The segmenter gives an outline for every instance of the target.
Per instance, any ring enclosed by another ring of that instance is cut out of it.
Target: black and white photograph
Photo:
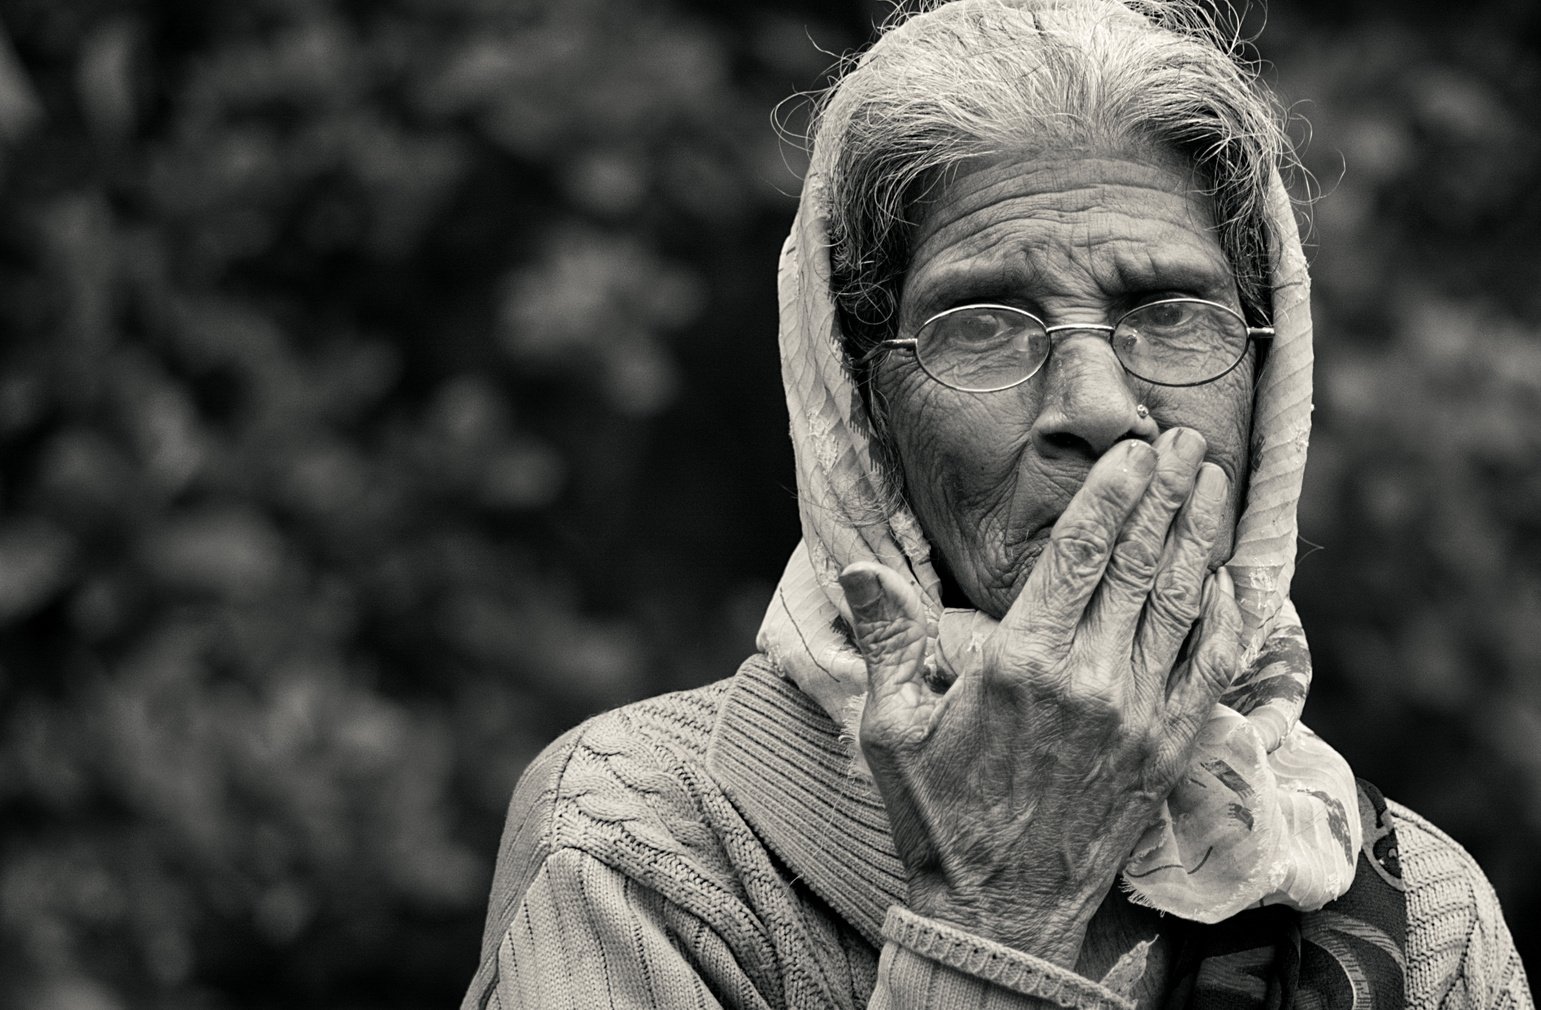
[[[0,1010],[1402,1010],[1533,1010],[1541,942],[1541,10],[1527,0],[822,0],[0,0]]]

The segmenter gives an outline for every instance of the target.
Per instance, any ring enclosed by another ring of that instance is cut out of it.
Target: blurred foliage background
[[[785,95],[822,85],[832,56],[866,40],[883,4],[734,0],[0,0],[0,927],[0,1005],[39,1009],[454,1006],[472,974],[503,807],[520,768],[543,744],[585,715],[630,699],[728,676],[742,657],[797,528],[775,353],[774,263],[795,203],[800,153],[777,142],[769,112]],[[1296,597],[1312,635],[1319,674],[1308,717],[1364,774],[1450,831],[1492,875],[1533,976],[1541,965],[1541,285],[1540,12],[1525,0],[1483,0],[1465,7],[1303,0],[1276,6],[1260,45],[1275,84],[1315,129],[1304,156],[1323,194],[1315,210],[1319,399]]]

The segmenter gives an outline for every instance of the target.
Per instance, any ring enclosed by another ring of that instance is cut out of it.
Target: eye
[[[1045,360],[1049,347],[1049,338],[1040,321],[1024,311],[1001,305],[981,304],[962,307],[938,314],[922,326],[916,337],[916,354],[922,368],[934,379],[953,388],[970,392],[987,392],[1008,388],[1029,378]]]
[[[1140,326],[1148,331],[1157,332],[1178,330],[1193,324],[1199,308],[1199,304],[1189,300],[1175,300],[1170,298],[1144,304],[1136,308],[1130,315],[1137,319]]]
[[[927,327],[928,343],[954,350],[985,349],[998,346],[1010,340],[1022,327],[1025,319],[1021,314],[1010,310],[986,306],[974,306],[951,311],[936,318]]]

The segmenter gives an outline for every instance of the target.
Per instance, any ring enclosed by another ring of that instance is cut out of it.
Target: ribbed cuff
[[[1134,1001],[1098,983],[1051,962],[916,914],[896,904],[888,910],[883,929],[886,939],[930,960],[1020,994],[1051,1002],[1071,1010],[1136,1010]]]

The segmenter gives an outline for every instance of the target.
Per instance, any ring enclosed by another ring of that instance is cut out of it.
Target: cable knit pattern
[[[1122,995],[1086,979],[1060,990],[1030,977],[1046,963],[908,913],[890,914],[887,940],[877,910],[902,904],[903,880],[894,856],[870,849],[883,819],[867,794],[831,784],[844,781],[831,760],[844,746],[833,723],[757,657],[732,680],[643,702],[595,718],[554,742],[527,770],[513,796],[493,887],[480,968],[462,1004],[466,1010],[587,1010],[592,1007],[807,1008],[914,1010],[924,1007],[981,1006],[1004,1010],[1049,1006],[1128,1006]],[[1413,1008],[1532,1008],[1529,987],[1491,888],[1466,852],[1410,810],[1392,804],[1408,891],[1407,998]],[[788,825],[805,828],[801,841]]]
[[[1513,1008],[1532,1007],[1532,997],[1522,965],[1514,949],[1495,892],[1470,855],[1442,831],[1403,806],[1389,804],[1396,821],[1402,867],[1408,886],[1407,998],[1410,1006],[1437,1008],[1496,1007]]]

